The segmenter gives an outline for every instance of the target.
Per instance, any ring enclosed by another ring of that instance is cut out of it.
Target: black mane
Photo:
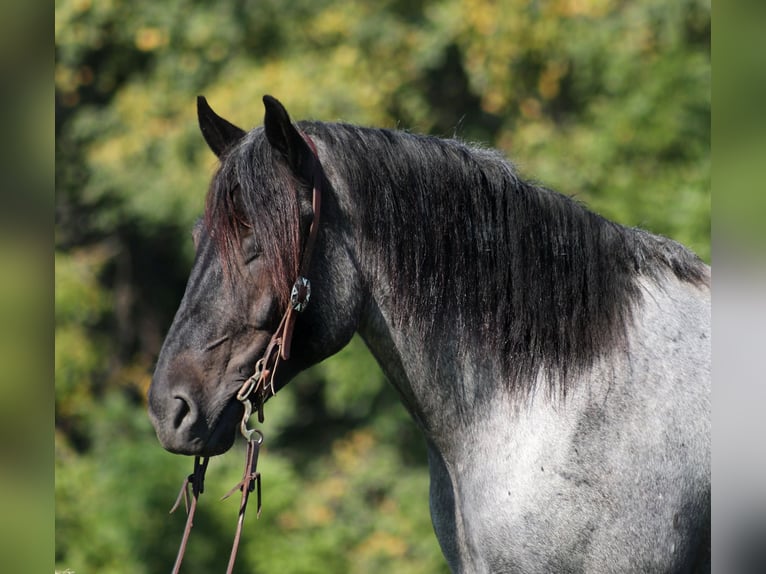
[[[322,160],[331,182],[337,177],[347,185],[357,212],[351,216],[358,229],[363,266],[375,273],[371,281],[389,281],[401,324],[414,323],[436,354],[457,332],[462,342],[456,353],[482,348],[488,356],[499,358],[507,371],[511,391],[525,389],[542,367],[554,386],[622,341],[633,305],[640,296],[637,280],[641,275],[656,278],[669,274],[698,285],[708,281],[707,267],[681,244],[606,220],[570,198],[522,180],[498,152],[471,147],[462,142],[381,129],[370,129],[341,124],[301,122],[298,128],[325,144]],[[256,130],[224,164],[223,172],[235,174],[245,195],[285,195],[285,174],[276,173],[263,138]],[[283,215],[266,236],[275,249],[297,217],[297,203],[273,198],[246,200],[250,219],[263,210],[281,209]],[[220,188],[233,184],[225,180],[225,185],[213,186],[207,210],[210,214],[226,195]],[[298,262],[285,261],[280,268],[290,268]],[[301,231],[294,226],[288,235],[295,236]]]

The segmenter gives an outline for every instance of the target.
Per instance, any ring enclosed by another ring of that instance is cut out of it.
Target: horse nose
[[[194,454],[199,451],[201,444],[201,437],[206,435],[206,426],[197,404],[187,392],[180,388],[162,398],[150,393],[149,408],[150,416],[158,438],[163,447],[170,452],[181,454]]]

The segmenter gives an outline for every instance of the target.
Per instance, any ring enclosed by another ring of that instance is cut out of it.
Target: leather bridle
[[[277,329],[273,335],[263,355],[256,364],[254,374],[244,382],[237,395],[237,399],[245,404],[245,413],[242,420],[241,432],[248,441],[254,432],[245,427],[251,412],[253,397],[255,401],[259,422],[263,423],[263,405],[267,398],[276,394],[274,380],[280,361],[289,360],[294,327],[297,314],[303,311],[309,303],[311,292],[311,285],[307,276],[318,231],[321,206],[321,193],[322,171],[315,145],[308,135],[302,134],[304,139],[311,148],[314,160],[312,202],[313,216],[301,259],[297,278],[291,290],[290,303]]]
[[[277,393],[273,382],[280,362],[289,359],[296,316],[308,306],[311,293],[311,284],[307,277],[319,227],[323,173],[315,144],[308,135],[301,133],[303,138],[311,149],[313,157],[312,180],[312,202],[313,216],[300,261],[298,276],[292,288],[288,307],[261,358],[257,361],[254,373],[243,383],[236,396],[237,400],[243,403],[244,411],[240,424],[240,431],[248,443],[243,478],[222,499],[227,498],[237,490],[242,492],[235,536],[226,573],[232,573],[240,541],[249,494],[257,488],[257,518],[261,511],[261,475],[257,470],[258,454],[265,437],[260,430],[246,428],[252,413],[254,402],[259,422],[264,422],[263,405],[267,399]],[[170,513],[175,512],[183,498],[187,513],[186,525],[172,573],[178,574],[191,530],[199,496],[204,490],[204,477],[210,457],[195,456],[194,471],[186,478]]]

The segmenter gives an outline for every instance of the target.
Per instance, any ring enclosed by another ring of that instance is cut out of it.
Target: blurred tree
[[[188,230],[203,208],[205,189],[216,163],[197,131],[193,98],[203,92],[219,112],[244,128],[260,123],[264,92],[282,99],[293,116],[401,128],[476,141],[505,150],[525,175],[580,199],[607,217],[672,236],[709,259],[710,9],[709,0],[647,1],[632,5],[612,0],[460,0],[310,1],[244,0],[147,2],[60,0],[56,7],[56,372],[57,568],[86,572],[156,572],[170,567],[184,517],[164,514],[192,462],[161,451],[146,418],[144,400],[154,360],[183,290],[194,251]],[[302,375],[269,404],[263,462],[265,506],[260,522],[249,519],[238,571],[325,572],[447,572],[428,519],[428,484],[423,441],[362,344],[356,339],[342,353]],[[223,567],[233,531],[236,502],[216,504],[212,496],[204,499],[184,570],[204,572]],[[241,460],[233,455],[213,460],[207,491],[224,493],[238,478]]]

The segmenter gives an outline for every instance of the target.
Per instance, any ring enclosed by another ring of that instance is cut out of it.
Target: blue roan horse
[[[710,268],[677,242],[605,220],[567,197],[522,180],[501,154],[455,141],[386,130],[315,122],[292,123],[282,104],[267,95],[264,127],[246,132],[216,115],[201,97],[198,104],[201,132],[221,163],[209,190],[205,215],[195,228],[196,257],[187,289],[161,351],[149,395],[149,412],[163,447],[178,454],[213,455],[230,449],[244,409],[234,396],[253,371],[284,314],[312,220],[312,185],[318,172],[322,191],[321,219],[309,271],[312,301],[295,323],[291,357],[276,372],[275,387],[279,390],[297,373],[339,351],[358,331],[426,438],[431,479],[430,506],[434,530],[451,569],[456,572],[692,572],[710,569]]]

